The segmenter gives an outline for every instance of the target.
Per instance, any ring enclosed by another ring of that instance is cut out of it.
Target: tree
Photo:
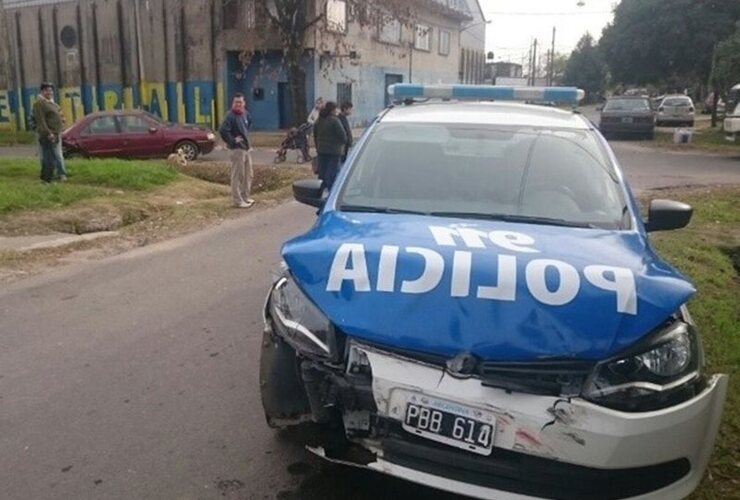
[[[587,32],[579,41],[576,47],[571,54],[566,65],[563,77],[563,84],[575,86],[586,91],[586,101],[593,101],[597,95],[602,91],[605,81],[606,75],[606,69],[600,53],[598,49],[594,44],[593,37]]]
[[[352,22],[363,28],[370,27],[375,28],[392,21],[407,27],[415,26],[415,13],[420,10],[435,11],[449,15],[457,15],[460,21],[469,20],[468,16],[434,0],[252,0],[255,10],[254,29],[247,30],[243,60],[245,66],[255,57],[269,50],[282,50],[284,65],[286,69],[296,125],[306,120],[306,75],[303,67],[311,35],[318,34],[312,41],[315,49],[324,51],[329,45],[334,47],[334,53],[345,53],[349,51],[343,33],[348,26],[329,26],[330,21],[327,17],[327,6],[353,12]]]
[[[735,23],[740,19],[740,0],[622,0],[615,8],[613,21],[604,29],[599,45],[614,81],[642,85],[672,81],[674,85],[689,83],[706,83],[710,74],[713,50],[716,44],[733,32]]]
[[[570,59],[569,55],[556,52],[552,64],[552,76],[553,84],[557,85],[563,82],[566,68],[569,60]]]
[[[734,34],[730,37],[718,44],[714,52],[710,83],[714,91],[714,100],[712,114],[712,127],[716,126],[716,115],[717,103],[721,94],[723,95],[734,85],[740,82],[740,23],[738,23],[738,28]]]

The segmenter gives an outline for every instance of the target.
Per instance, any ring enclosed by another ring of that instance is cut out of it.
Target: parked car
[[[685,95],[668,95],[663,99],[658,107],[656,121],[656,126],[679,125],[683,125],[693,127],[695,120],[695,109],[694,104],[691,98]]]
[[[196,159],[199,155],[209,153],[215,148],[215,134],[205,126],[167,123],[149,112],[134,110],[97,112],[86,116],[64,131],[62,136],[63,146],[66,155],[74,155],[129,158],[164,157],[179,150],[189,160]]]
[[[313,421],[309,450],[329,461],[376,471],[469,497],[482,498],[678,499],[687,497],[702,479],[716,438],[727,389],[727,376],[705,374],[700,336],[685,305],[696,291],[688,279],[655,254],[647,234],[686,226],[692,207],[675,201],[652,200],[645,222],[609,145],[586,118],[577,112],[499,101],[540,97],[574,105],[584,96],[578,89],[398,84],[388,90],[395,101],[408,103],[382,111],[353,149],[328,195],[318,179],[295,181],[295,200],[319,209],[317,223],[282,246],[282,264],[265,300],[259,388],[268,425],[281,429]]]
[[[703,112],[705,114],[711,114],[713,109],[714,101],[714,93],[710,93],[704,101]],[[717,110],[718,114],[723,114],[726,110],[726,106],[724,101],[720,98],[717,105]]]
[[[649,98],[640,96],[616,96],[608,99],[601,110],[599,128],[604,136],[621,135],[628,135],[642,137],[653,140],[655,131],[655,116],[650,104]]]
[[[738,103],[735,108],[732,114],[726,116],[724,120],[724,130],[728,139],[733,141],[737,140],[738,135],[740,135],[740,103]]]

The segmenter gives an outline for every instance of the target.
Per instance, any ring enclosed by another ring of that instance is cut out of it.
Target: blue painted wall
[[[288,78],[283,64],[281,54],[277,52],[269,52],[262,56],[255,56],[245,68],[239,60],[239,52],[228,52],[227,57],[227,70],[228,76],[225,100],[226,106],[230,107],[231,97],[237,92],[241,92],[246,96],[248,108],[253,120],[253,130],[274,130],[279,128],[280,121],[278,87],[278,82],[287,82]],[[307,102],[312,104],[314,97],[314,74],[312,57],[307,56],[304,65],[306,73],[306,86]],[[262,89],[262,99],[255,99],[255,89]]]

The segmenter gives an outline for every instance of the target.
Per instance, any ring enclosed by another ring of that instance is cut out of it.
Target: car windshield
[[[680,97],[678,98],[667,98],[663,101],[663,105],[689,107],[690,103],[689,99]]]
[[[610,99],[606,104],[603,111],[636,111],[649,110],[650,108],[649,102],[645,99]]]
[[[444,124],[384,123],[376,128],[359,154],[339,197],[338,209],[348,211],[374,211],[388,213],[417,213],[452,217],[494,219],[571,226],[614,228],[628,228],[629,223],[619,181],[613,167],[591,131],[529,128],[510,128]]]

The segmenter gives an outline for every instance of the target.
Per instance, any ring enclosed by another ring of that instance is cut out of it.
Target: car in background
[[[628,96],[624,95],[609,98],[601,110],[599,128],[604,136],[628,135],[641,137],[653,140],[655,131],[655,114],[651,107],[649,98],[641,96]]]
[[[726,134],[727,139],[733,141],[733,142],[737,140],[738,135],[740,135],[740,102],[735,107],[735,108],[732,114],[726,116],[724,122],[724,130]]]
[[[714,102],[714,93],[710,93],[704,101],[703,106],[703,114],[711,114],[713,110]],[[723,114],[726,110],[726,106],[724,101],[720,98],[717,104],[717,114]]]
[[[179,150],[187,160],[195,160],[199,155],[209,153],[214,149],[216,142],[215,134],[206,127],[195,125],[167,123],[150,113],[137,110],[95,112],[86,116],[64,131],[62,135],[63,148],[66,155],[77,155],[93,157],[149,158],[164,157]]]
[[[693,127],[695,119],[695,109],[694,104],[691,98],[685,95],[667,95],[661,102],[657,109],[656,122],[657,126],[675,125],[679,126],[681,125]]]

